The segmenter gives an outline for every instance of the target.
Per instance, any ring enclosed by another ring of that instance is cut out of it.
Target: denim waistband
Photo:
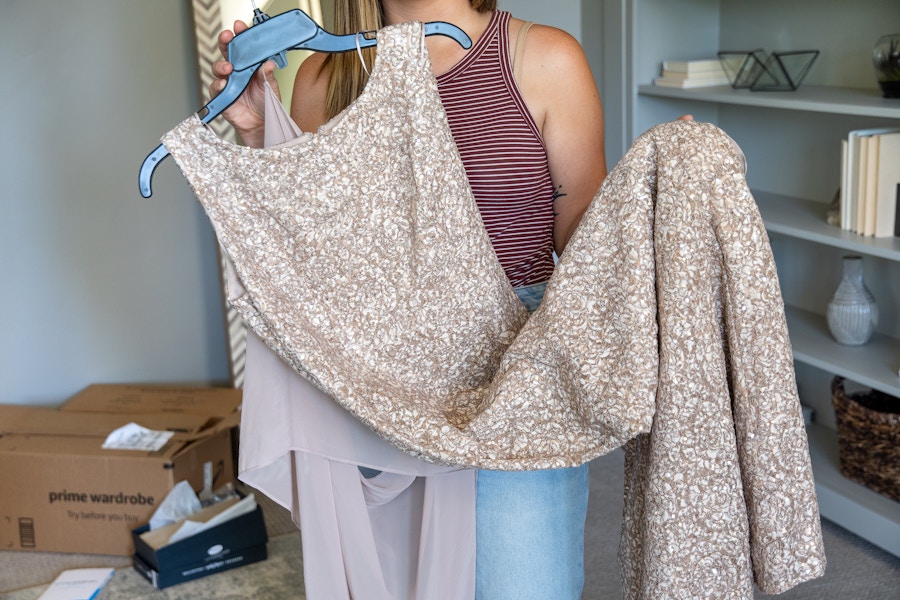
[[[519,299],[525,306],[529,313],[534,312],[540,304],[547,286],[546,282],[518,287],[514,289]]]

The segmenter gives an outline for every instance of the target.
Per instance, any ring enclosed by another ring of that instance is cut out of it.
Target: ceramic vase
[[[842,273],[841,280],[828,306],[827,313],[827,322],[832,335],[839,343],[847,345],[862,345],[868,341],[875,329],[878,319],[878,309],[874,298],[863,281],[863,265],[861,256],[844,256],[842,263]]]

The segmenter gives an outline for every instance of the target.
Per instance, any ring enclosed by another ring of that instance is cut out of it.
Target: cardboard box
[[[242,396],[241,390],[232,388],[214,387],[193,387],[154,385],[93,384],[68,400],[60,409],[64,411],[86,412],[144,414],[149,413],[172,414],[189,414],[223,418],[233,415],[240,407]]]
[[[197,492],[204,487],[204,473],[211,474],[213,489],[235,480],[231,432],[239,424],[240,391],[228,388],[177,388],[162,386],[96,386],[89,387],[59,409],[0,405],[0,550],[47,551],[123,555],[133,555],[132,529],[147,521],[173,485],[186,479]],[[101,447],[109,432],[132,421],[150,429],[176,432],[159,451],[106,450]]]
[[[134,568],[156,588],[161,589],[177,584],[266,559],[268,538],[261,508],[257,506],[255,510],[175,543],[158,547],[145,535],[149,530],[149,526],[140,527],[132,532],[135,547]]]

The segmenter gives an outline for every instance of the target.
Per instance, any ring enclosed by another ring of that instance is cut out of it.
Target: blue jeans
[[[477,476],[476,523],[476,600],[576,600],[581,598],[584,582],[584,531],[588,500],[588,468],[586,464],[579,467],[534,471],[502,471],[480,470]]]
[[[479,470],[477,477],[476,523],[476,600],[576,600],[581,598],[584,582],[584,532],[589,490],[588,468],[586,464],[579,467],[531,471],[507,471]],[[515,290],[529,311],[535,310],[540,303],[545,285],[541,284]]]

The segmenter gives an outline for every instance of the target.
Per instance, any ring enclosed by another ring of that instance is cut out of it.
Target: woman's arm
[[[535,25],[527,35],[519,85],[524,98],[541,131],[549,160],[550,174],[557,192],[555,203],[554,243],[557,254],[561,254],[607,173],[605,154],[602,106],[598,90],[583,50],[573,37],[557,28]],[[515,39],[518,28],[510,30],[510,38]]]

